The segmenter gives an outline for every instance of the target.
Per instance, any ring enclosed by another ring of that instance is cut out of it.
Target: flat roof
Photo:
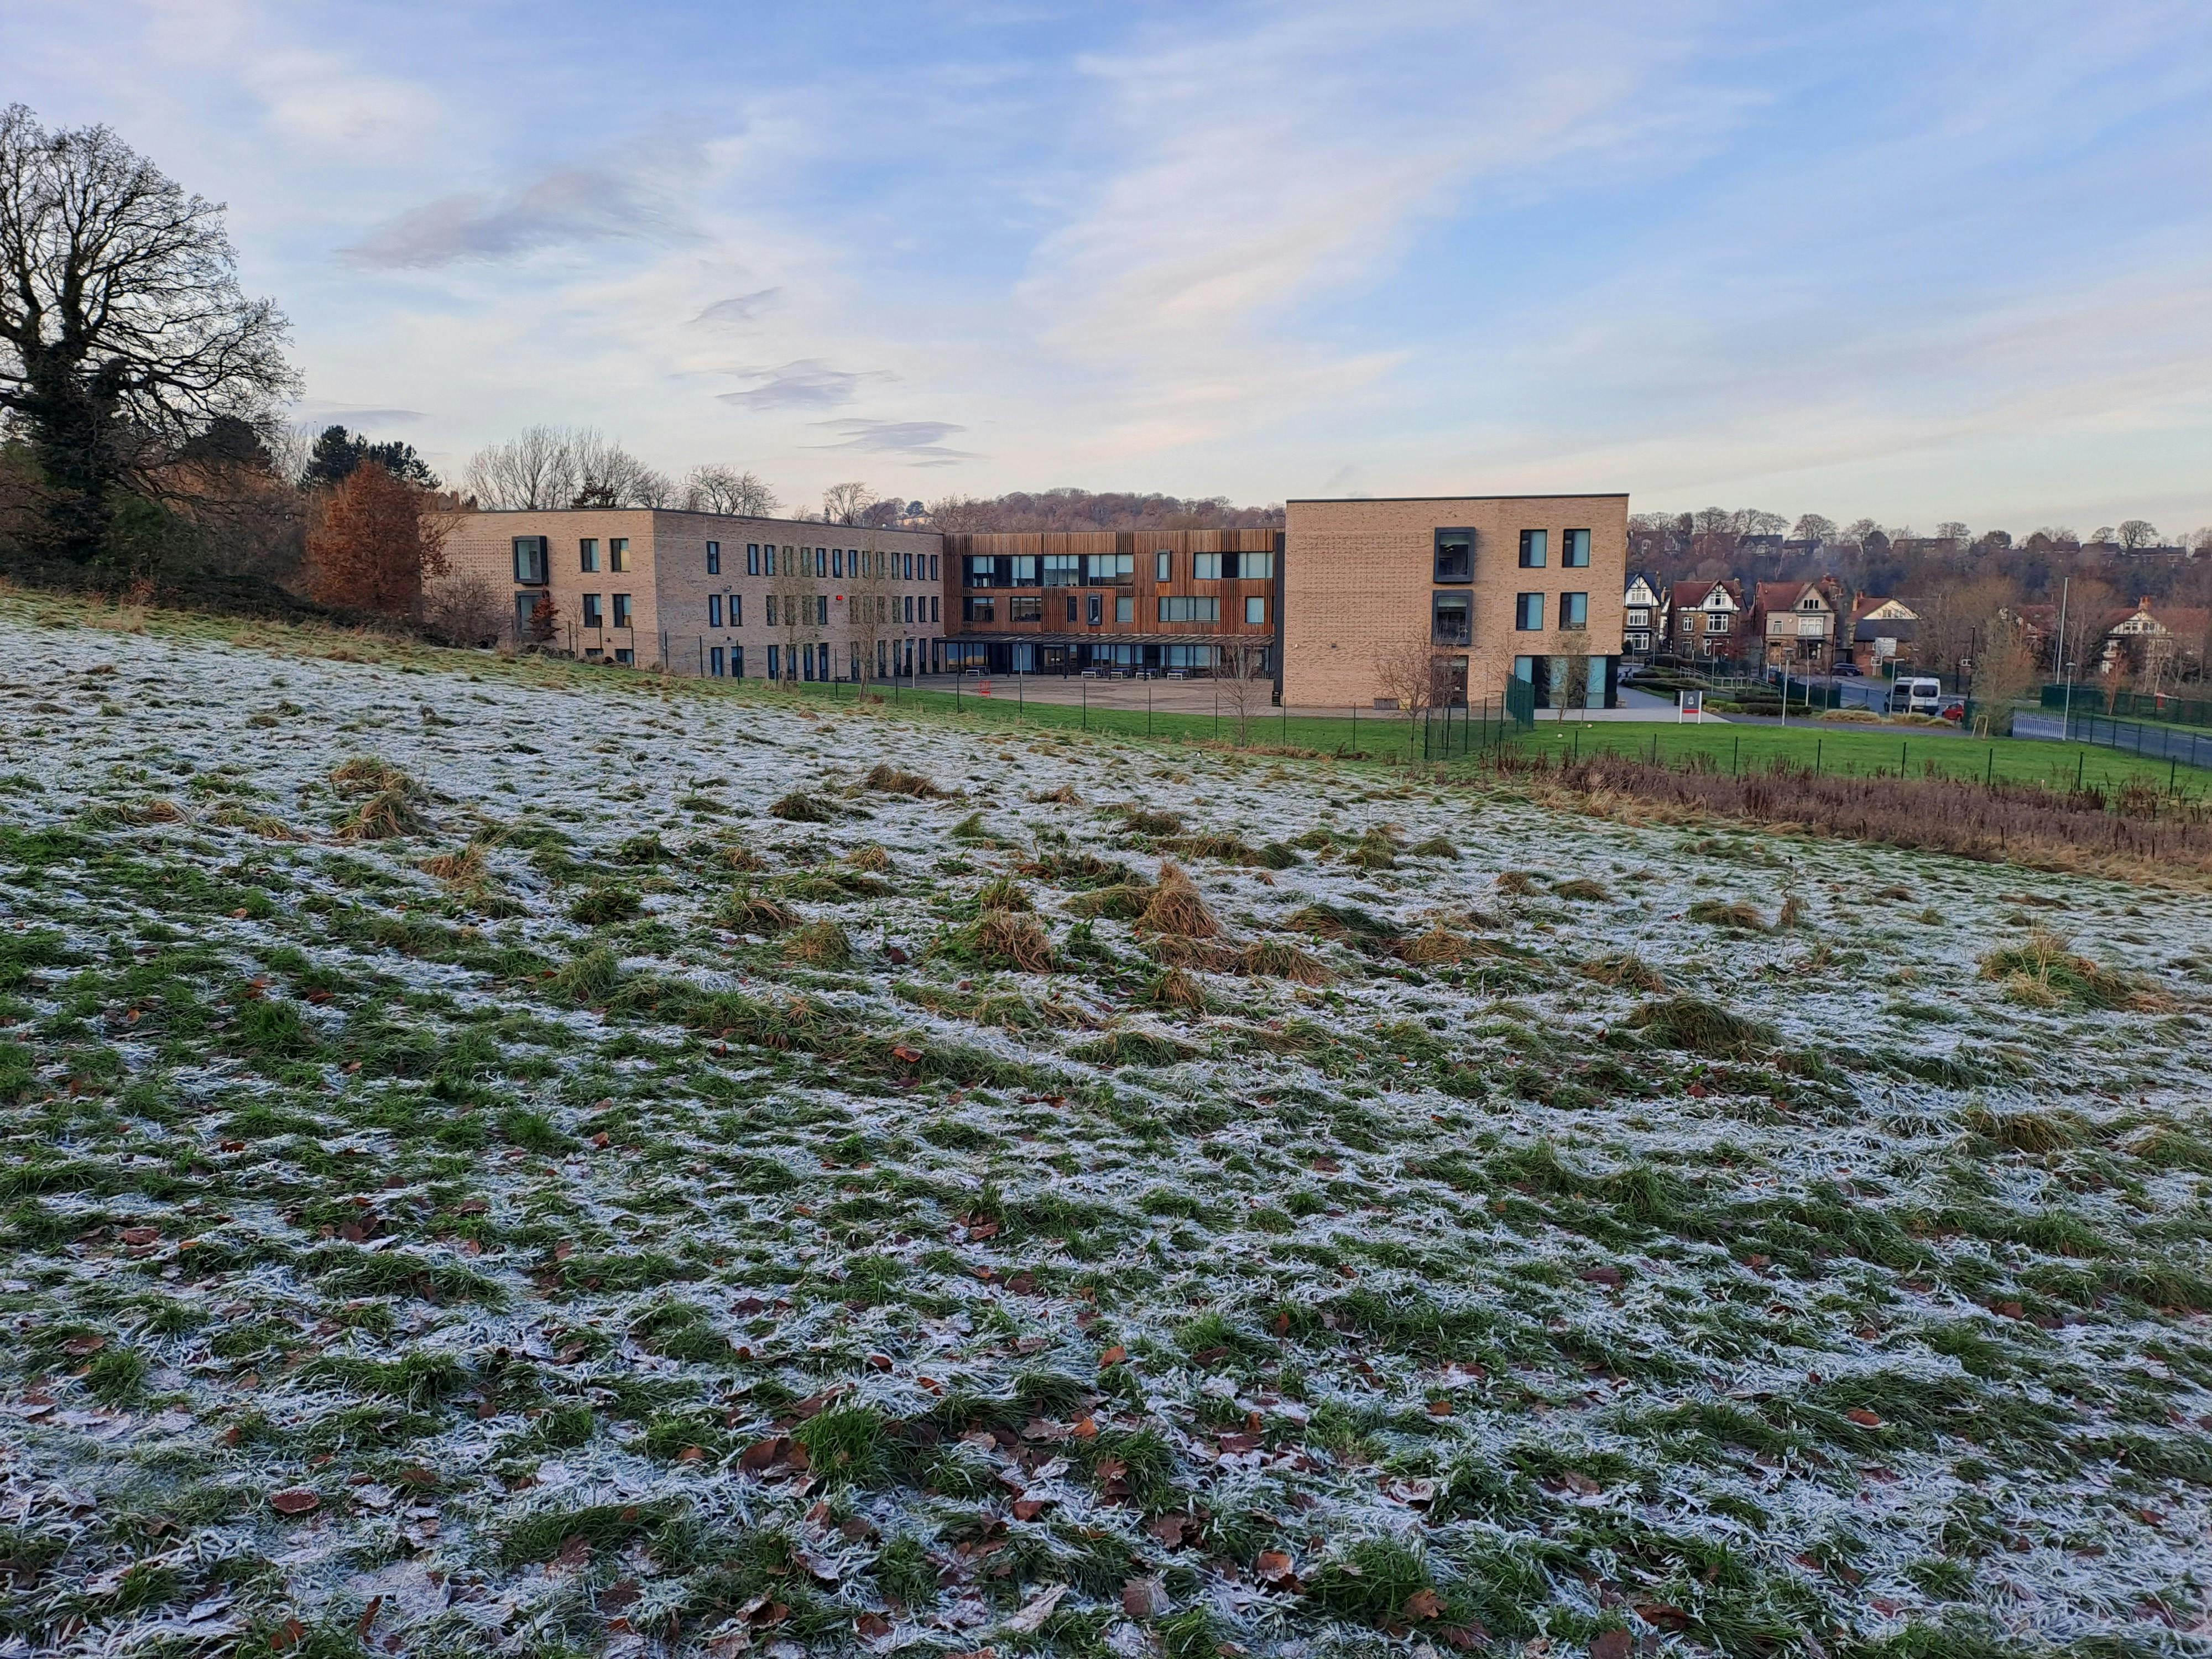
[[[1575,499],[1629,499],[1630,491],[1578,491],[1522,495],[1472,494],[1445,495],[1409,496],[1360,496],[1313,498],[1287,498],[1285,504],[1337,504],[1479,501],[1539,501]]]
[[[713,513],[705,510],[683,507],[586,507],[503,508],[476,507],[461,508],[464,513],[484,515],[504,514],[584,514],[647,513],[712,519],[728,522],[805,528],[817,532],[942,536],[943,532],[932,529],[889,526],[873,526],[833,524],[819,520],[778,518]]]

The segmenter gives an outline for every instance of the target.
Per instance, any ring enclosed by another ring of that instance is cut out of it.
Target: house
[[[1864,673],[1873,674],[1911,658],[1918,615],[1894,598],[1862,596],[1850,610],[1849,636],[1841,652]]]
[[[2097,672],[2109,680],[2131,677],[2140,690],[2169,690],[2184,679],[2201,677],[2208,637],[2212,637],[2212,614],[2204,608],[2156,605],[2146,595],[2133,611],[2112,613],[2106,620]]]
[[[1663,638],[1665,628],[1664,597],[1655,579],[1642,571],[1632,573],[1626,586],[1623,605],[1623,653],[1631,657],[1649,658]]]
[[[1739,660],[1746,654],[1741,627],[1747,613],[1741,584],[1733,579],[1677,582],[1669,591],[1668,605],[1669,649],[1677,658]]]
[[[1804,667],[1825,671],[1833,660],[1841,591],[1832,576],[1815,582],[1759,582],[1754,585],[1748,632],[1766,665]]]

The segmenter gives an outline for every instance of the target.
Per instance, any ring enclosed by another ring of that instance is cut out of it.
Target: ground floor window
[[[635,660],[635,653],[633,649],[627,647],[617,647],[614,653],[614,659],[617,663],[624,665],[633,665]]]
[[[741,679],[744,678],[744,651],[742,646],[731,647],[731,678]]]
[[[767,648],[768,677],[773,681],[781,678],[781,647],[771,644]]]
[[[711,678],[722,678],[725,674],[725,650],[720,646],[708,648],[708,673]]]

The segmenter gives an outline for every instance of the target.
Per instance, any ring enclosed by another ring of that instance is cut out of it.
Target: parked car
[[[1832,671],[1832,675],[1837,678],[1855,678],[1863,677],[1863,672],[1856,664],[1848,661],[1840,661],[1834,665]]]

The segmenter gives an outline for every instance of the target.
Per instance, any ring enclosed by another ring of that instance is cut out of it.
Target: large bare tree
[[[830,485],[823,491],[823,514],[824,522],[849,526],[861,525],[867,508],[878,499],[874,491],[863,483],[854,481]]]
[[[0,111],[0,408],[25,434],[38,469],[44,539],[53,556],[83,565],[105,550],[124,490],[159,497],[182,475],[173,464],[191,441],[220,419],[268,429],[271,406],[297,389],[297,377],[282,354],[288,324],[271,301],[243,295],[221,206],[186,192],[105,126],[48,131],[21,104]]]
[[[687,510],[736,516],[760,518],[773,516],[780,504],[774,492],[754,473],[704,463],[688,473],[684,484],[684,505]]]

